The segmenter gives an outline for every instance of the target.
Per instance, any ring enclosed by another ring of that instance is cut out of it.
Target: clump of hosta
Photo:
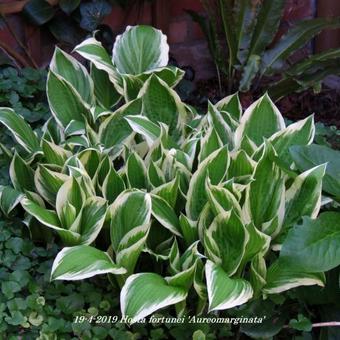
[[[51,63],[47,88],[52,117],[39,138],[23,119],[8,108],[0,109],[0,121],[10,129],[21,147],[14,151],[9,171],[14,188],[2,188],[1,208],[8,215],[19,202],[25,211],[28,228],[39,225],[41,231],[52,229],[64,247],[53,262],[51,280],[78,280],[101,274],[111,274],[111,281],[121,288],[120,298],[122,314],[136,321],[164,307],[175,305],[178,314],[199,313],[229,309],[263,297],[303,285],[325,285],[325,277],[323,273],[340,263],[330,235],[338,226],[337,213],[324,213],[317,219],[321,204],[322,179],[325,171],[325,163],[301,173],[297,171],[289,150],[293,145],[305,146],[313,142],[314,124],[312,116],[286,127],[283,117],[266,94],[243,112],[237,94],[225,98],[215,105],[209,104],[207,115],[200,116],[180,100],[173,88],[181,78],[184,72],[167,66],[168,50],[165,36],[158,30],[143,26],[130,28],[115,42],[112,60],[98,41],[91,37],[74,50],[90,61],[90,72],[71,56],[57,48]],[[320,237],[321,242],[312,242]]]

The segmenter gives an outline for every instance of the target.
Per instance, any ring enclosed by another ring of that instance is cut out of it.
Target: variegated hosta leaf
[[[266,93],[265,95],[248,107],[248,109],[244,113],[240,121],[240,125],[237,129],[235,135],[235,142],[236,146],[240,146],[242,138],[246,135],[257,145],[262,144],[264,138],[269,138],[275,133],[285,128],[285,124],[282,115]]]
[[[100,158],[101,156],[97,149],[88,148],[79,153],[77,156],[79,160],[82,164],[88,175],[92,178],[93,178],[99,166],[101,160]]]
[[[229,154],[226,146],[214,152],[207,158],[203,162],[199,164],[198,168],[192,177],[190,182],[189,189],[187,195],[186,212],[188,217],[192,220],[197,221],[202,210],[207,201],[206,186],[206,179],[209,175],[210,180],[213,185],[220,183],[223,179],[228,169],[229,163]]]
[[[119,194],[125,190],[125,184],[123,180],[115,170],[112,166],[103,182],[102,189],[102,193],[105,199],[106,199],[110,202],[108,203],[113,203],[115,200],[119,195]]]
[[[252,298],[253,294],[253,290],[249,282],[243,279],[234,278],[234,279],[229,277],[222,268],[221,266],[215,264],[209,260],[205,263],[205,271],[207,286],[209,302],[209,311],[230,309],[236,306],[242,305]]]
[[[215,129],[216,128],[211,127],[207,132],[205,136],[201,139],[200,144],[200,152],[198,158],[199,162],[201,162],[206,158],[212,153],[217,150],[220,149],[223,145]]]
[[[302,270],[295,270],[284,265],[281,265],[280,261],[276,261],[270,266],[268,270],[266,279],[267,283],[263,290],[264,293],[271,294],[275,294],[283,292],[287,290],[301,286],[305,286],[316,285],[323,287],[325,286],[325,275],[322,273],[308,273]]]
[[[107,253],[90,246],[84,245],[79,245],[81,246],[67,247],[62,249],[57,255],[53,263],[51,273],[51,280],[80,280],[101,274],[109,273],[114,274],[123,274],[127,271],[125,269],[116,265]]]
[[[18,205],[23,197],[23,193],[20,192],[8,186],[0,186],[0,209],[6,216],[10,216],[9,215],[14,208]]]
[[[302,216],[309,216],[313,218],[316,218],[321,207],[322,180],[325,173],[326,164],[323,164],[306,171],[295,178],[294,181],[290,187],[286,192],[285,197],[286,197],[285,210],[284,227],[288,227],[299,221]]]
[[[238,94],[237,92],[236,94],[230,95],[225,97],[215,104],[216,108],[220,111],[225,111],[229,113],[236,121],[239,121],[241,117],[242,113],[242,109]]]
[[[170,285],[163,277],[153,273],[143,273],[139,274],[130,275],[121,291],[120,298],[121,311],[123,317],[127,317],[132,319],[132,323],[144,318],[145,317],[160,309],[180,302],[186,299],[187,292],[184,288]]]
[[[0,110],[0,122],[10,130],[14,137],[21,146],[27,151],[33,154],[41,151],[40,144],[38,138],[31,128],[21,116],[17,114],[13,110],[9,108],[1,107]]]
[[[231,154],[231,158],[230,165],[228,172],[228,178],[239,177],[250,175],[252,175],[256,162],[252,160],[249,156],[244,150],[241,150],[233,154]]]
[[[49,141],[43,139],[42,143],[42,147],[44,155],[45,158],[47,163],[52,164],[58,165],[62,167],[65,163],[68,158],[72,156],[71,152]]]
[[[131,274],[138,258],[144,246],[150,225],[151,211],[152,204],[150,195],[144,192],[137,190],[127,190],[120,194],[110,207],[111,219],[110,231],[111,237],[112,247],[116,254],[116,260],[118,264],[122,264]]]
[[[112,59],[114,64],[120,73],[136,75],[147,71],[166,66],[168,62],[169,47],[166,41],[166,36],[161,31],[149,26],[128,26],[122,35],[118,35],[116,39],[112,53]]]
[[[142,189],[147,187],[147,179],[146,168],[143,161],[140,156],[136,153],[132,153],[127,160],[126,171],[129,187],[132,188]]]
[[[24,160],[16,153],[15,154],[11,162],[9,172],[12,183],[15,189],[22,192],[25,192],[25,190],[34,191],[34,173],[32,169],[28,163]]]
[[[207,231],[206,231],[204,240],[206,245],[211,244],[215,245],[215,255],[211,257],[211,260],[218,263],[223,269],[226,275],[230,276],[236,273],[242,261],[249,238],[248,232],[235,212],[231,211],[232,212],[225,212],[220,214],[216,217]],[[208,258],[210,257],[211,253],[207,253]],[[216,257],[217,254],[218,260]]]

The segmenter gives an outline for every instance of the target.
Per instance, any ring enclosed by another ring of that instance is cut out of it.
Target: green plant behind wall
[[[244,92],[258,89],[259,87],[267,89],[271,97],[276,100],[290,93],[301,91],[308,88],[319,90],[321,82],[328,74],[339,74],[339,63],[340,49],[332,49],[309,57],[301,61],[294,63],[290,58],[294,53],[307,44],[324,29],[334,29],[340,27],[340,18],[326,18],[308,19],[297,22],[279,40],[275,40],[278,32],[286,1],[280,0],[267,0],[259,1],[243,0],[239,1],[227,0],[202,0],[206,12],[204,16],[192,11],[187,11],[191,16],[201,27],[208,42],[208,46],[216,67],[221,89],[221,79],[226,79],[228,93],[238,91]],[[265,79],[270,77],[274,79],[269,81]]]
[[[9,172],[13,187],[7,186],[1,188],[0,207],[7,217],[20,206],[26,211],[25,220],[29,229],[40,228],[40,234],[52,232],[64,247],[57,255],[51,268],[51,280],[82,280],[101,274],[108,275],[115,291],[119,291],[121,314],[133,323],[156,312],[179,316],[216,314],[221,315],[239,315],[238,308],[246,315],[252,314],[252,309],[288,290],[302,286],[326,286],[326,272],[340,265],[339,242],[339,212],[319,212],[323,204],[322,190],[332,199],[339,200],[338,178],[333,178],[322,158],[306,163],[302,153],[310,153],[315,131],[313,116],[286,126],[282,116],[267,94],[255,102],[243,113],[237,94],[229,96],[214,105],[209,102],[207,115],[197,115],[194,109],[182,102],[173,88],[183,76],[183,72],[176,68],[167,66],[169,47],[161,31],[147,26],[128,27],[115,41],[112,58],[97,40],[89,38],[74,49],[91,63],[90,72],[71,56],[57,48],[51,62],[47,85],[47,93],[52,116],[45,126],[41,140],[22,117],[9,108],[0,108],[0,120],[11,132],[22,149],[10,150],[12,157]],[[333,179],[332,186],[324,185],[323,178]]]

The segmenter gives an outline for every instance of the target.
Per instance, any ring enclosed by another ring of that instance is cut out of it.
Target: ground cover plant
[[[25,212],[25,223],[33,236],[56,237],[56,242],[62,245],[51,266],[51,280],[84,280],[100,274],[108,275],[114,299],[119,297],[121,314],[131,325],[156,312],[165,315],[208,315],[243,317],[267,316],[271,318],[261,334],[261,326],[243,325],[240,331],[252,337],[273,336],[290,320],[290,313],[273,317],[289,295],[296,298],[297,287],[305,286],[328,287],[340,262],[339,243],[340,232],[339,213],[335,211],[320,212],[321,208],[338,201],[340,196],[337,158],[338,152],[327,147],[313,144],[315,129],[313,116],[286,126],[283,117],[266,93],[243,112],[237,94],[226,97],[214,105],[209,102],[207,115],[198,115],[194,108],[182,102],[174,89],[184,74],[177,68],[167,66],[169,49],[164,35],[153,27],[131,26],[115,41],[112,58],[95,38],[89,38],[76,47],[75,51],[90,62],[90,72],[72,56],[57,48],[50,65],[47,83],[47,94],[52,117],[44,124],[42,137],[38,138],[28,123],[10,108],[0,108],[0,121],[9,129],[20,146],[14,149],[4,149],[11,162],[9,172],[12,185],[1,187],[0,208],[7,218],[22,208]],[[290,325],[301,331],[311,330],[311,322],[301,314]]]

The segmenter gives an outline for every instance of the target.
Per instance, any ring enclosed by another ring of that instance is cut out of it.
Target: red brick
[[[168,41],[171,43],[180,43],[185,42],[188,36],[188,22],[184,20],[182,21],[174,22],[170,23],[169,28],[168,37]]]
[[[168,0],[170,1],[171,15],[173,17],[182,16],[180,15],[185,15],[184,9],[188,9],[196,11],[202,11],[202,5],[200,1],[198,0]]]
[[[205,39],[204,33],[203,32],[200,26],[200,25],[195,22],[192,22],[191,29],[191,34],[192,38],[196,40],[200,40]]]

